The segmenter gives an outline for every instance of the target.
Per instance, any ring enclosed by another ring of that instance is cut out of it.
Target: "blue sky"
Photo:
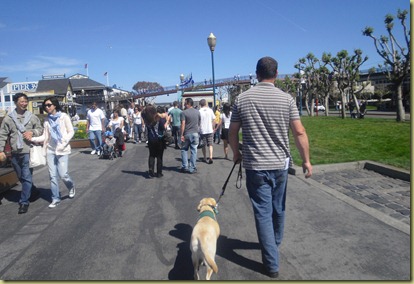
[[[359,47],[369,59],[364,68],[376,67],[382,60],[377,54],[371,39],[362,35],[362,30],[367,26],[373,26],[375,35],[385,35],[384,16],[389,13],[396,15],[398,8],[410,10],[410,2],[406,0],[292,0],[288,1],[274,0],[210,0],[206,1],[188,0],[74,0],[68,1],[46,0],[2,0],[0,22],[0,77],[8,77],[10,82],[39,81],[42,75],[61,74],[72,75],[77,73],[86,74],[85,64],[87,64],[90,78],[106,85],[107,79],[103,73],[108,72],[108,82],[129,91],[137,81],[157,82],[165,87],[179,84],[179,74],[192,74],[196,82],[212,78],[211,55],[206,39],[212,31],[217,38],[217,45],[214,53],[215,79],[232,77],[237,74],[244,75],[254,73],[257,60],[264,56],[271,56],[279,61],[279,74],[290,74],[295,72],[294,63],[311,52],[320,59],[323,52],[335,53],[344,49],[350,52]],[[400,25],[396,21],[395,28],[400,31]]]

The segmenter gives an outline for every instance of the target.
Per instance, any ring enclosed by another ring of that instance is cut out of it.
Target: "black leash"
[[[229,180],[237,163],[234,163],[234,164],[231,170],[229,175],[226,180],[222,188],[222,192],[218,199],[216,207],[216,209],[218,205],[222,196],[223,196]],[[237,178],[236,183],[236,188],[239,189],[241,188],[242,184],[242,164],[240,161],[239,165],[239,169]]]

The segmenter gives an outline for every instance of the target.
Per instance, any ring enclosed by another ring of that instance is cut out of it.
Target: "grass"
[[[398,123],[392,119],[367,118],[363,119],[344,119],[337,117],[321,117],[302,117],[301,120],[306,129],[309,138],[311,163],[315,165],[348,162],[363,160],[369,160],[405,169],[410,169],[410,145],[411,141],[410,128],[410,122]],[[302,162],[292,137],[291,142],[291,149],[293,160],[296,165],[301,165]]]

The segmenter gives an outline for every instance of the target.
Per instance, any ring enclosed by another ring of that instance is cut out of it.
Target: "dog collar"
[[[198,218],[199,220],[204,217],[209,217],[216,221],[216,217],[214,213],[211,211],[205,210],[207,211],[204,211],[199,214],[199,218]]]
[[[201,206],[201,208],[205,206],[209,206],[213,211],[215,215],[219,215],[217,214],[219,213],[217,207],[218,203],[216,206],[213,206],[209,204],[205,204]]]

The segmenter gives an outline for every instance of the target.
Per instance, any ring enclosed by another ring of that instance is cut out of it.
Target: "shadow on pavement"
[[[170,231],[169,234],[183,241],[177,245],[178,250],[176,260],[175,258],[174,266],[171,270],[168,275],[168,280],[194,280],[193,275],[193,267],[191,257],[190,242],[192,230],[192,226],[185,224],[181,223],[174,226],[175,229]]]
[[[222,235],[220,235],[217,245],[217,255],[227,260],[232,262],[241,267],[257,272],[262,273],[264,272],[262,263],[247,258],[236,252],[238,250],[260,250],[260,246],[259,243],[253,242],[247,242],[236,239],[232,239]]]
[[[192,230],[192,226],[181,223],[176,225],[175,224],[175,229],[169,232],[169,234],[183,241],[177,245],[178,250],[176,259],[173,267],[168,276],[168,280],[193,280],[193,267],[191,257],[190,243]],[[217,244],[217,255],[237,265],[259,273],[264,273],[263,267],[262,263],[247,258],[236,252],[238,250],[260,250],[259,243],[253,242],[247,242],[236,239],[232,239],[222,235],[220,235]]]

